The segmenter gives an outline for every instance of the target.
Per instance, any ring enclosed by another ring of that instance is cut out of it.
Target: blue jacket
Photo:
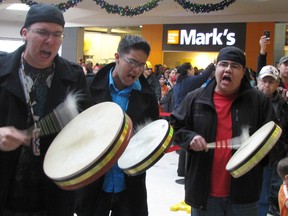
[[[213,65],[212,63],[207,66],[207,67],[201,74],[193,76],[181,77],[180,78],[181,74],[177,79],[176,84],[173,88],[174,109],[177,108],[185,96],[190,92],[198,88],[203,84],[212,76],[215,69],[214,63]]]

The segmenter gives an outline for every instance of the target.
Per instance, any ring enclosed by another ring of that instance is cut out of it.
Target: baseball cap
[[[260,71],[258,76],[261,80],[262,79],[265,77],[269,76],[275,79],[275,80],[279,80],[280,76],[279,78],[279,72],[275,67],[271,65],[266,65],[268,66],[264,66]]]
[[[65,21],[62,12],[56,7],[52,5],[44,4],[35,4],[31,6],[26,16],[26,19],[23,27],[21,28],[20,33],[21,34],[23,28],[26,28],[30,26],[31,24],[41,22],[49,22],[58,24],[64,27],[65,23]]]
[[[217,59],[217,64],[219,61],[226,60],[233,61],[238,63],[241,64],[245,69],[246,63],[246,58],[244,52],[240,49],[236,47],[232,46],[227,46],[229,47],[222,48],[219,52]]]
[[[286,62],[287,60],[288,62],[288,56],[284,56],[280,59],[279,64],[282,64]]]

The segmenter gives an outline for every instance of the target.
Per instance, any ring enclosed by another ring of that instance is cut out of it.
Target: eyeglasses
[[[37,34],[42,37],[47,39],[48,37],[49,39],[50,35],[52,35],[54,39],[63,39],[65,35],[64,36],[63,32],[59,31],[55,32],[51,32],[44,29],[34,29],[28,28],[28,30],[32,31],[32,32]]]
[[[134,68],[140,67],[138,68],[142,71],[143,71],[146,65],[146,63],[140,63],[133,59],[127,58],[126,56],[122,56],[125,61]]]
[[[217,65],[221,67],[227,68],[229,65],[232,70],[234,70],[232,69],[239,70],[242,68],[242,65],[238,63],[231,63],[224,61],[220,61]]]

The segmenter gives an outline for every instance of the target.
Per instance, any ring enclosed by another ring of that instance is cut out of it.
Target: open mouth
[[[222,83],[230,83],[232,80],[230,76],[226,76],[224,75],[222,79]]]
[[[51,56],[51,52],[49,51],[41,50],[40,52],[41,56],[48,58]]]

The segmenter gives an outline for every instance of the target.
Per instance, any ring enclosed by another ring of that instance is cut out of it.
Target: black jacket
[[[214,77],[207,86],[190,93],[186,96],[181,104],[171,115],[171,122],[175,130],[174,142],[178,144],[188,152],[185,188],[185,201],[193,207],[201,209],[205,209],[206,207],[211,178],[211,170],[214,152],[211,149],[207,152],[196,152],[188,149],[189,144],[193,137],[199,134],[204,137],[207,143],[215,141],[216,134],[217,116],[213,101],[213,97],[216,81]],[[274,114],[272,106],[268,98],[261,92],[251,87],[247,79],[243,78],[239,92],[239,94],[232,104],[232,137],[240,136],[242,126],[250,125],[250,135],[252,134],[267,122],[274,119]],[[262,168],[259,164],[246,174],[241,177],[231,179],[231,185],[230,198],[233,202],[241,204],[256,202],[259,198],[261,188],[262,176]]]
[[[148,121],[153,121],[159,118],[158,103],[154,91],[150,88],[149,84],[142,74],[139,78],[142,87],[141,91],[137,91],[133,90],[130,95],[128,108],[126,114],[131,118],[134,128],[144,124]],[[133,215],[142,216],[148,216],[146,182],[145,184],[146,173],[135,176],[129,176],[125,174],[126,189],[131,203]],[[111,63],[102,68],[94,77],[87,77],[87,79],[94,79],[87,82],[91,83],[90,90],[94,104],[96,104],[107,101],[112,101],[112,99],[109,88],[109,75],[111,68],[115,68],[115,63]],[[102,177],[79,191],[79,204],[78,209],[79,215],[89,215],[89,209],[93,209],[93,205],[97,200],[102,198],[97,196],[97,191],[101,191],[104,179],[104,175]]]
[[[25,99],[23,88],[19,76],[19,71],[21,55],[25,48],[25,44],[12,53],[0,56],[0,127],[7,126],[13,126],[21,130],[28,129],[31,125],[27,125],[28,113],[28,108]],[[56,106],[62,102],[70,91],[81,91],[83,95],[80,105],[80,109],[82,110],[92,105],[91,99],[82,68],[76,64],[70,62],[56,55],[55,60],[55,70],[51,87],[48,92],[45,109],[45,115],[51,113]],[[49,216],[54,216],[73,215],[74,207],[73,192],[62,190],[51,180],[44,174],[43,167],[43,162],[46,151],[57,134],[40,137],[41,149],[41,156],[34,158],[34,161],[39,167],[41,179],[44,208],[48,213]],[[19,155],[23,148],[22,146],[17,149],[9,152],[0,151],[0,216],[5,206],[12,180],[15,176],[15,170],[18,163]]]

